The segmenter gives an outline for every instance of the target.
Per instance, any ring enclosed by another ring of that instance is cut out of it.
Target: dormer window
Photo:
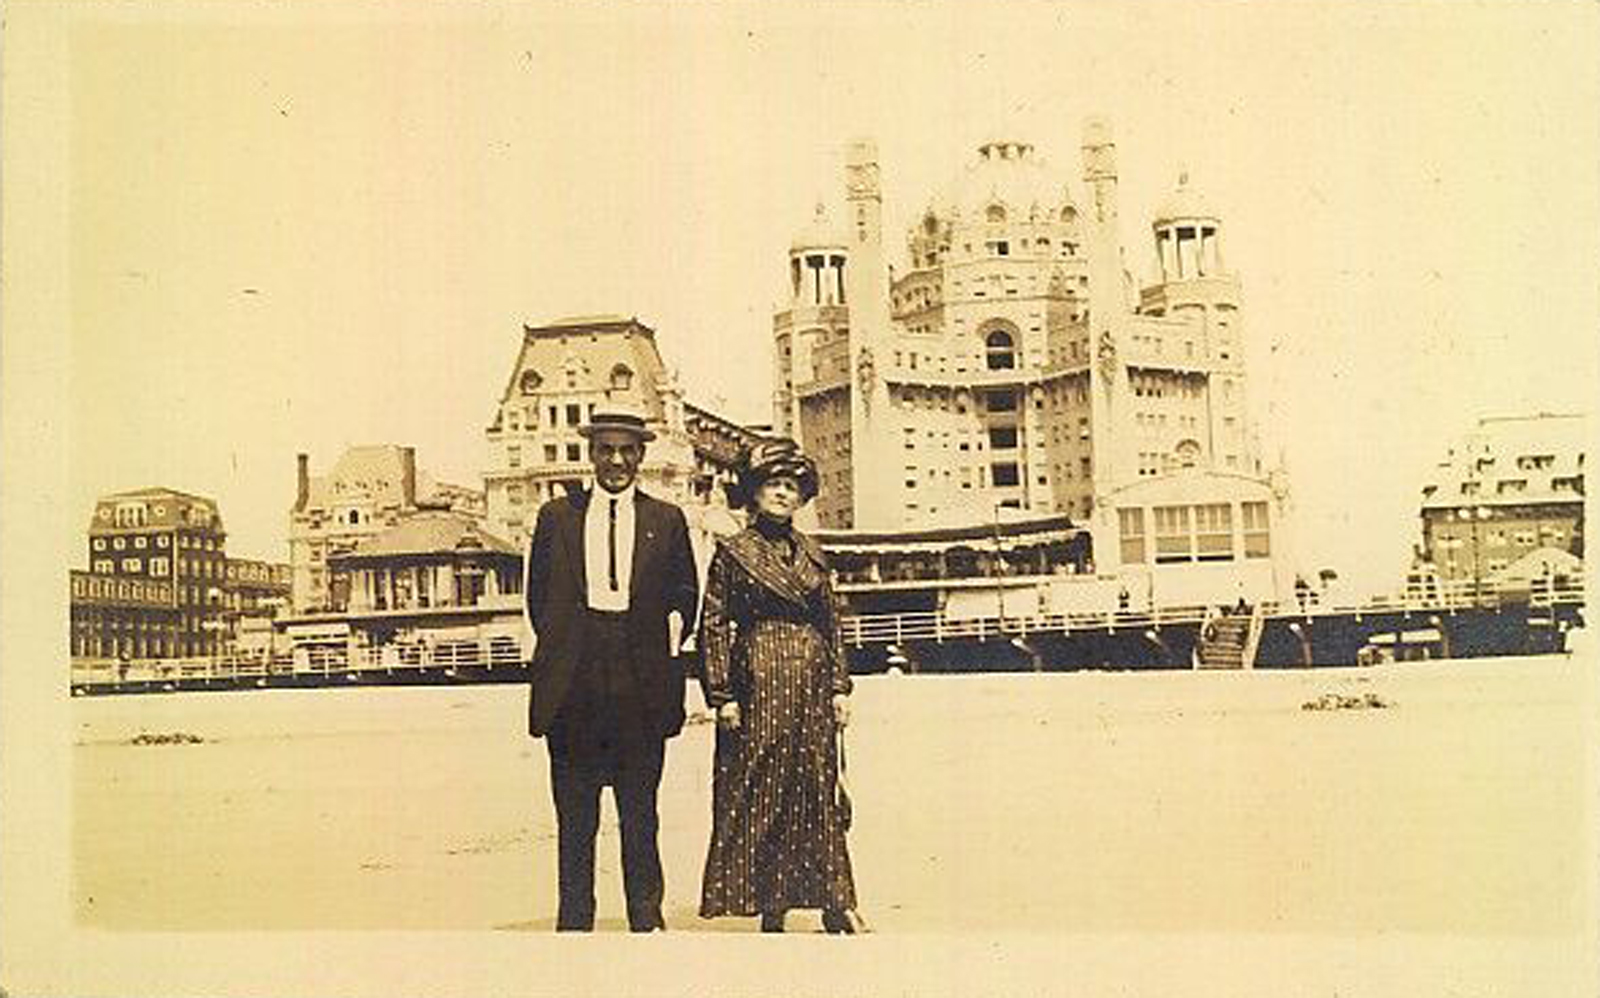
[[[1005,222],[1007,217],[1005,208],[999,204],[990,204],[986,210],[986,220],[991,223],[1001,223]]]
[[[521,375],[520,382],[520,389],[523,394],[532,394],[538,390],[542,384],[542,378],[536,371],[528,370]]]
[[[630,389],[633,378],[633,372],[625,365],[620,363],[613,367],[610,373],[610,386],[613,391],[625,392]]]

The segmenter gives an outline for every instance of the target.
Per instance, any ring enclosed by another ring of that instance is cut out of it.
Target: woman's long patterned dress
[[[713,794],[713,828],[704,877],[701,916],[750,915],[796,908],[855,909],[856,901],[842,815],[835,801],[837,758],[832,696],[851,691],[831,589],[819,547],[801,533],[751,528],[720,543],[710,565],[701,627],[707,703],[714,709],[732,700],[741,704],[741,726],[735,730],[717,729]]]

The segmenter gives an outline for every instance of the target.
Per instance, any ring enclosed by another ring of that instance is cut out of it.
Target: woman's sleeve
[[[822,632],[828,651],[832,688],[835,694],[849,694],[853,687],[842,639],[840,624],[840,602],[835,595],[830,581],[825,577],[822,586],[821,596],[822,614]]]
[[[731,669],[733,636],[733,623],[729,610],[730,591],[733,584],[733,567],[731,558],[719,542],[709,565],[697,641],[703,656],[703,694],[707,705],[714,710],[733,699]]]

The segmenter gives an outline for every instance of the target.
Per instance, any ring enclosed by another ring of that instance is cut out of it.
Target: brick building
[[[1586,417],[1575,413],[1483,418],[1447,455],[1421,490],[1422,554],[1442,581],[1493,584],[1512,566],[1544,548],[1583,558]]]

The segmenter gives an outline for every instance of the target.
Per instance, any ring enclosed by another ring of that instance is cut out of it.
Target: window
[[[998,389],[985,392],[985,401],[987,409],[991,412],[1015,412],[1017,408],[1017,399],[1016,392],[1011,389]]]
[[[1269,558],[1271,550],[1267,502],[1245,502],[1241,504],[1244,551],[1246,558]]]
[[[1497,493],[1501,495],[1519,493],[1526,491],[1527,479],[1507,479],[1499,482],[1497,486]]]
[[[1146,557],[1144,513],[1143,508],[1125,508],[1118,511],[1121,545],[1121,561],[1126,564],[1136,564],[1145,563]]]
[[[994,426],[989,429],[989,442],[991,449],[997,450],[1004,449],[1015,449],[1018,445],[1018,431],[1016,426]]]
[[[544,447],[544,457],[546,463],[553,464],[558,461],[558,447],[554,444],[546,444]]]
[[[146,549],[148,542],[146,537],[141,535],[134,538],[134,547],[137,549]]]
[[[522,393],[526,395],[535,393],[540,387],[542,383],[542,378],[536,371],[528,370],[521,375],[520,382],[520,389]]]
[[[167,535],[163,534],[164,535],[158,535],[156,539],[156,547],[166,549],[169,545],[169,539]]]
[[[1159,564],[1192,560],[1190,530],[1190,508],[1186,506],[1159,506],[1153,508],[1155,540],[1155,561]]]
[[[566,460],[569,462],[576,462],[581,460],[579,444],[570,443],[566,445]]]
[[[151,560],[150,565],[150,574],[157,576],[167,576],[169,569],[169,560],[165,557],[156,557]]]
[[[121,563],[122,572],[136,572],[140,571],[140,561],[136,558],[124,558]]]
[[[1014,462],[1004,462],[991,465],[991,477],[994,487],[1013,487],[1019,484],[1020,480],[1018,465]]]
[[[610,386],[613,391],[626,391],[631,387],[633,373],[626,365],[618,363],[610,372]],[[785,345],[785,355],[789,352],[789,346]]]
[[[987,364],[988,370],[1010,370],[1016,367],[1015,345],[1012,336],[1004,330],[994,330],[987,335],[985,341]]]
[[[1196,551],[1198,559],[1202,561],[1231,560],[1233,556],[1231,506],[1227,503],[1198,505],[1194,507],[1194,515],[1196,534]]]
[[[113,546],[116,551],[124,550],[125,546],[125,540],[121,536],[113,539]]]
[[[112,559],[98,559],[94,561],[94,569],[95,573],[108,574],[114,571]]]
[[[507,460],[509,468],[519,468],[521,465],[521,450],[520,446],[512,444],[507,446]]]
[[[579,404],[568,404],[566,407],[566,417],[568,425],[575,426],[580,425],[581,421],[581,412]]]
[[[95,538],[92,543],[93,550],[98,551],[105,551],[105,538]]]

